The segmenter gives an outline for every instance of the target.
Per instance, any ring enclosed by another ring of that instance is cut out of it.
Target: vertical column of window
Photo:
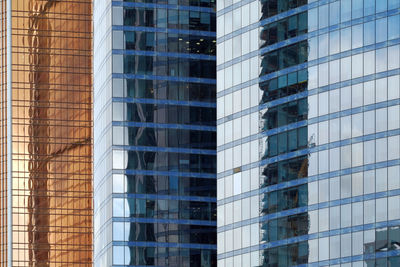
[[[260,242],[267,243],[309,234],[308,233],[309,216],[307,212],[286,216],[280,212],[307,206],[308,202],[308,184],[290,186],[291,181],[308,177],[308,155],[286,158],[284,154],[301,150],[307,148],[308,142],[308,131],[307,126],[300,127],[295,124],[308,118],[308,105],[307,98],[296,98],[290,102],[286,100],[288,96],[302,93],[307,90],[308,80],[308,74],[306,70],[300,70],[283,75],[261,82],[259,86],[263,93],[260,103],[269,107],[261,112],[260,130],[266,135],[265,142],[265,150],[261,157],[263,161],[271,162],[261,167],[261,188],[284,183],[279,190],[273,189],[264,194],[260,195],[261,209],[261,216],[277,213],[274,218],[260,223]],[[306,40],[295,44],[287,46],[262,54],[261,59],[261,76],[290,67],[307,62],[308,52],[307,53],[308,44]],[[268,46],[307,32],[307,11],[264,26],[260,34],[261,47],[267,49]],[[307,263],[308,255],[308,242],[302,242],[284,246],[268,248],[261,253],[261,261],[264,266],[278,266],[282,265],[289,266]],[[281,13],[306,3],[306,1],[262,1],[262,19]],[[279,98],[283,104],[275,104]],[[278,154],[283,156],[277,158]]]
[[[124,8],[124,49],[163,52],[163,56],[129,54],[124,55],[123,74],[169,76],[166,80],[172,80],[172,76],[185,78],[175,81],[156,80],[156,77],[125,79],[123,83],[126,91],[120,98],[141,98],[125,105],[125,123],[145,126],[126,127],[128,137],[124,145],[153,147],[144,150],[131,147],[124,155],[128,171],[143,172],[147,174],[124,175],[126,189],[124,190],[126,201],[120,202],[126,209],[116,217],[126,217],[120,228],[126,230],[122,241],[135,242],[185,243],[188,248],[177,248],[164,244],[158,244],[153,247],[129,246],[129,251],[125,250],[125,264],[136,265],[169,265],[184,266],[197,262],[202,266],[214,266],[216,261],[216,250],[212,249],[216,242],[216,227],[212,225],[216,218],[216,203],[211,200],[216,196],[216,183],[214,179],[196,177],[201,176],[207,177],[215,173],[216,161],[215,155],[203,154],[195,151],[187,152],[166,152],[165,148],[171,151],[182,148],[215,149],[215,133],[209,130],[210,126],[215,126],[215,108],[207,105],[193,106],[158,100],[215,102],[215,96],[211,97],[215,89],[215,84],[191,83],[183,81],[188,78],[202,78],[215,79],[215,61],[209,56],[215,56],[215,39],[210,32],[215,31],[215,13],[165,8]],[[164,223],[132,223],[130,218],[153,219],[163,219]],[[175,55],[169,55],[168,52],[202,54],[205,59],[196,59]],[[148,174],[161,171],[181,174],[164,176]],[[176,220],[194,220],[193,225],[182,224]],[[196,173],[195,177],[181,177],[182,173]],[[194,30],[197,34],[187,34],[187,30]],[[144,27],[159,28],[155,32]],[[168,4],[178,4],[178,0],[174,3],[168,0]],[[199,0],[190,0],[198,5]],[[204,127],[205,131],[195,130]],[[152,128],[146,124],[157,125]],[[165,127],[168,123],[173,128]],[[177,124],[179,129],[174,129]],[[208,199],[200,200],[199,197]],[[138,31],[135,27],[141,27]]]

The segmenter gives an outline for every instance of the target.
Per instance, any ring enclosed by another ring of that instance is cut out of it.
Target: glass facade
[[[215,0],[188,0],[106,1],[94,1],[94,196],[95,210],[94,218],[95,266],[216,266],[216,99],[216,35]]]
[[[224,0],[217,3],[217,219],[218,266],[382,266],[400,266],[399,236],[400,230],[400,13],[400,0],[266,0],[246,1]]]
[[[1,106],[0,110],[1,124],[1,214],[0,219],[1,239],[0,266],[88,266],[92,264],[92,218],[93,214],[92,199],[92,53],[92,2],[83,0],[78,2],[64,1],[50,1],[21,0],[17,1],[0,1],[1,29]]]
[[[7,182],[8,178],[7,167],[7,125],[8,121],[7,114],[7,75],[7,46],[6,13],[7,15],[6,1],[0,1],[0,74],[0,145],[0,211],[0,264],[2,266],[7,265],[8,248],[7,217],[8,212],[7,189]]]

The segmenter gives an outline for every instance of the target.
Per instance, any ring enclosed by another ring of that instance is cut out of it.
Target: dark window
[[[171,9],[163,9],[141,8],[136,8],[124,7],[124,25],[129,26],[152,27],[170,28],[199,30],[204,31],[216,31],[215,22],[216,18],[214,12],[209,12],[187,11]]]
[[[261,229],[263,230],[262,241],[268,242],[272,242],[298,236],[302,236],[308,234],[308,213],[302,213],[286,217],[282,217],[277,219],[272,219],[266,222],[262,223]]]
[[[307,70],[301,70],[301,71],[290,73],[287,75],[280,76],[277,78],[266,81],[260,84],[260,89],[264,92],[262,98],[261,103],[265,103],[279,98],[299,93],[305,91],[307,87]]]
[[[308,46],[307,41],[302,41],[302,42],[275,50],[262,55],[262,59],[261,64],[262,69],[260,75],[260,76],[296,65],[303,63],[307,61],[308,51]]]
[[[155,27],[155,11],[154,9],[140,8],[124,8],[124,25],[131,26],[138,26]]]
[[[292,132],[288,135],[287,132],[283,132],[275,135],[268,136],[267,143],[267,149],[263,157],[264,158],[276,156],[278,154],[286,153],[292,151],[300,149],[306,148],[308,143],[307,137],[307,127],[300,127],[291,131],[296,131],[296,133]],[[296,135],[297,140],[297,144],[294,144],[293,135]],[[289,141],[288,136],[293,139]],[[287,145],[290,144],[290,146]]]
[[[307,4],[307,0],[261,0],[262,10],[262,15],[261,20],[265,19],[272,16],[276,15],[280,13],[288,11],[288,10],[296,8],[303,5]]]
[[[215,155],[208,155],[188,154],[178,153],[156,152],[134,151],[128,151],[128,164],[127,169],[136,170],[144,170],[167,171],[201,172],[202,173],[214,173],[216,169],[216,162]]]
[[[301,156],[293,159],[281,161],[277,163],[271,163],[264,167],[262,174],[264,177],[264,182],[261,187],[263,187],[276,184],[282,182],[298,179],[305,177],[307,177],[308,164],[308,160],[307,156]]]
[[[308,24],[307,20],[308,16],[307,17],[307,12],[302,12],[302,13],[294,15],[272,23],[265,25],[262,30],[260,36],[261,42],[261,47],[263,47],[277,43],[293,37],[299,36],[299,35],[307,33],[307,24]]]
[[[124,55],[124,73],[130,74],[151,75],[160,75],[165,76],[165,75],[185,77],[189,77],[206,78],[215,79],[215,61],[211,60],[204,60],[177,58],[156,57],[150,56],[140,56]]]
[[[144,122],[161,123],[184,124],[214,126],[216,118],[215,108],[201,107],[187,106],[165,105],[133,103],[127,103],[127,121]]]
[[[301,207],[308,206],[308,188],[306,184],[298,186],[265,193],[262,202],[263,209],[262,211],[263,215]]]
[[[307,103],[307,97],[302,99],[282,104],[278,106],[270,108],[264,113],[262,117],[265,121],[264,126],[265,124],[264,130],[268,130],[279,127],[283,126],[303,120],[307,119],[308,108]]]

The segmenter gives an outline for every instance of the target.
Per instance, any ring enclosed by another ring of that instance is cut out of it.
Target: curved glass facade
[[[217,154],[218,266],[400,266],[400,260],[400,127],[400,0],[333,0],[329,1],[281,0],[237,1],[225,0],[218,3],[217,11]]]
[[[106,1],[95,1],[94,18],[94,79],[95,105],[94,109],[95,131],[94,135],[95,209],[95,266],[216,266],[216,105],[215,101],[216,87],[216,73],[215,2],[210,0]]]

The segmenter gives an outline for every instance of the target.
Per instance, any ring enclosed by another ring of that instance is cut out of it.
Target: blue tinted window
[[[400,15],[395,15],[397,16],[392,16],[388,18],[388,39],[390,40],[395,39],[400,37]]]
[[[376,43],[382,42],[387,40],[387,18],[383,18],[376,21]]]
[[[352,0],[352,17],[353,19],[362,17],[363,15],[363,0]]]
[[[364,0],[364,16],[366,16],[371,15],[375,13],[375,0]]]
[[[376,13],[378,13],[383,12],[387,10],[387,0],[376,0]]]
[[[341,22],[343,22],[347,21],[351,19],[351,1],[349,0],[341,0]]]
[[[319,27],[320,29],[323,28],[327,27],[329,24],[329,5],[324,5],[320,7],[319,8]]]
[[[340,21],[340,3],[341,2],[337,1],[330,4],[329,13],[329,19],[330,23],[328,24],[333,25],[338,24]]]
[[[390,9],[399,8],[400,6],[400,0],[388,0],[388,7],[389,11]]]
[[[372,22],[365,23],[364,26],[364,45],[370,45],[375,43],[375,21],[370,21]]]

